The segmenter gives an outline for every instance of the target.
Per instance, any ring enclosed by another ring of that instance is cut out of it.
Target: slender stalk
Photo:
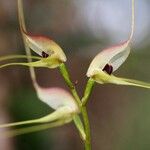
[[[66,67],[64,63],[62,63],[59,67],[61,74],[62,75],[64,79],[71,91],[73,96],[74,96],[75,99],[79,107],[80,108],[82,104],[77,92],[74,85],[71,80],[68,72]]]
[[[84,127],[79,115],[78,114],[74,116],[73,120],[75,125],[79,132],[80,136],[84,142],[86,139],[86,135]]]
[[[32,62],[31,53],[30,47],[28,45],[26,41],[26,39],[23,33],[23,31],[27,32],[25,22],[23,8],[23,4],[22,0],[18,0],[18,15],[20,28],[24,44],[26,53],[28,57],[28,62],[32,63],[30,62]],[[32,82],[35,89],[36,89],[36,88],[38,84],[36,80],[36,76],[34,68],[31,66],[30,65],[29,69]]]
[[[86,140],[84,142],[85,146],[85,150],[91,150],[91,142],[90,127],[88,116],[87,110],[85,105],[83,106],[81,101],[76,90],[74,85],[71,80],[67,69],[65,65],[66,64],[61,64],[59,68],[60,68],[60,71],[72,93],[75,99],[81,110],[81,113],[83,118],[85,129],[86,136]],[[85,92],[89,92],[88,93],[84,93],[84,97],[82,98],[85,102],[86,105],[87,100],[89,97],[92,90],[93,84],[94,86],[94,81],[91,79],[90,79],[87,84]]]
[[[132,5],[131,12],[131,32],[129,37],[129,41],[131,41],[134,33],[135,27],[135,2],[136,1],[132,0],[132,4],[131,7]]]
[[[85,143],[85,150],[91,150],[91,137],[90,126],[89,119],[87,111],[86,106],[83,106],[81,112],[82,110],[82,114],[85,127],[86,138]]]
[[[90,126],[88,114],[86,107],[87,102],[90,96],[95,82],[94,80],[90,78],[87,82],[86,87],[84,93],[84,95],[81,101],[82,101],[82,113],[85,126],[86,140],[85,149],[87,150],[91,150],[91,139]]]
[[[92,91],[95,81],[91,78],[87,81],[87,84],[85,90],[84,95],[81,101],[82,101],[82,105],[85,106],[86,105]]]

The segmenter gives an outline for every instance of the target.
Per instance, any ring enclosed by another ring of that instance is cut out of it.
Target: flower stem
[[[60,68],[60,71],[63,77],[71,91],[78,105],[81,110],[81,113],[83,118],[85,130],[86,136],[86,140],[84,142],[85,146],[85,150],[91,150],[91,140],[90,129],[90,125],[87,111],[86,106],[86,104],[90,95],[94,84],[94,80],[90,79],[88,80],[84,94],[84,98],[83,96],[82,101],[80,99],[74,85],[71,80],[67,69],[65,65],[65,64],[62,63],[59,68]]]
[[[71,80],[68,72],[66,67],[64,63],[62,63],[59,67],[61,73],[64,79],[71,91],[73,96],[74,96],[75,99],[79,107],[80,109],[82,104],[77,92],[74,85]]]
[[[85,90],[84,95],[81,101],[82,101],[82,105],[85,106],[86,105],[92,91],[95,81],[91,78],[87,81],[87,82]]]
[[[85,126],[86,137],[86,141],[85,148],[87,150],[91,150],[91,139],[90,126],[88,114],[86,107],[87,102],[91,94],[94,84],[95,83],[93,79],[90,78],[87,82],[86,87],[84,93],[84,95],[81,101],[82,101],[82,113]]]
[[[85,150],[91,150],[91,137],[90,126],[89,119],[87,111],[86,106],[83,106],[82,109],[82,114],[85,127],[86,138],[85,143]]]

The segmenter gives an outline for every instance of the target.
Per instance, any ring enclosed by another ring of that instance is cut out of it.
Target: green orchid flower
[[[28,51],[26,52],[28,56],[26,57],[30,57],[29,60],[32,60],[31,58],[36,56],[30,56],[31,53],[30,50],[34,51],[34,52],[42,58],[37,61],[32,62],[30,61],[28,63],[24,62],[25,63],[10,63],[3,65],[0,66],[0,68],[7,67],[5,66],[20,65],[32,67],[40,67],[55,68],[59,67],[62,63],[66,62],[67,59],[65,54],[60,46],[55,42],[51,39],[45,36],[41,35],[35,35],[29,34],[26,30],[24,19],[23,10],[22,0],[18,0],[18,15],[20,27],[24,42],[27,47]],[[13,58],[19,58],[18,55],[14,55]],[[4,60],[4,57],[2,57],[1,56],[0,61]],[[24,55],[20,55],[20,58],[24,57]],[[10,57],[9,59],[11,59]],[[6,58],[5,59],[6,61]]]
[[[146,88],[150,88],[150,83],[146,83],[144,82],[131,79],[122,78],[114,76],[112,73],[118,69],[125,61],[130,53],[131,46],[130,48],[132,37],[133,37],[134,27],[134,0],[132,0],[132,20],[131,29],[131,33],[128,40],[120,44],[113,46],[109,48],[104,49],[104,50],[97,54],[91,63],[89,67],[87,72],[87,76],[92,79],[98,83],[103,84],[108,83],[120,85],[126,85],[142,87]]]
[[[49,127],[51,124],[55,124],[55,126],[58,126],[63,125],[70,122],[74,119],[75,115],[79,113],[80,111],[72,95],[64,89],[55,87],[51,88],[42,88],[38,86],[37,87],[36,86],[37,90],[38,97],[41,101],[45,103],[49,106],[54,109],[54,112],[51,113],[43,117],[36,119],[29,120],[12,123],[4,124],[0,125],[0,128],[16,126],[24,125],[28,125],[31,124],[37,127],[40,126],[35,124],[43,124],[43,127],[45,123],[49,123]],[[16,130],[14,134],[13,135],[9,134],[8,135],[8,136],[12,136],[25,133],[33,132],[35,131],[28,130],[25,128],[17,130]],[[23,129],[23,133],[21,132]],[[42,128],[42,125],[40,125],[41,126]],[[40,127],[39,130],[41,129]]]
[[[35,67],[40,67],[55,68],[59,67],[62,63],[66,62],[66,57],[63,51],[58,44],[57,44],[52,40],[49,39],[49,38],[41,36],[30,36],[24,33],[23,32],[26,42],[27,45],[28,43],[29,48],[38,54],[40,57],[33,56],[29,56],[30,58],[34,58],[39,60],[37,61],[31,62],[25,63],[27,62],[19,63],[10,63],[3,65],[0,66],[0,68],[7,67],[5,66],[19,65]],[[13,55],[15,56],[6,57],[2,57],[1,56],[0,61],[17,58],[22,58],[26,56],[22,55]]]
[[[87,72],[87,76],[91,78],[96,81],[96,82],[101,84],[108,83],[122,85],[126,85],[137,86],[146,88],[150,88],[150,84],[144,82],[131,79],[121,78],[117,77],[111,74],[115,71],[122,65],[127,58],[130,52],[130,42],[128,39],[128,41],[116,46],[114,46],[104,50],[97,55],[96,56],[91,63],[89,67]]]
[[[0,128],[4,127],[8,127],[21,125],[32,124],[43,123],[50,122],[58,120],[64,120],[64,122],[70,122],[75,114],[79,113],[79,110],[77,105],[76,104],[74,99],[70,93],[65,90],[61,88],[44,88],[38,87],[38,96],[41,101],[45,103],[49,106],[55,110],[54,112],[50,114],[38,119],[34,119],[26,121],[19,122],[7,124],[0,125]],[[60,96],[61,94],[61,98]]]

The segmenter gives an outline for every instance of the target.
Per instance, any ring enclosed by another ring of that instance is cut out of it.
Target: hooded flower
[[[135,80],[130,79],[122,78],[115,77],[115,76],[111,74],[115,71],[124,63],[128,56],[130,52],[130,44],[133,36],[134,28],[134,0],[132,0],[132,15],[131,32],[129,38],[127,41],[117,45],[111,47],[103,50],[95,56],[89,67],[87,72],[87,76],[93,79],[97,82],[101,84],[108,83],[124,85],[129,85],[142,87],[146,88],[150,88],[150,84],[148,83],[143,82]]]
[[[127,41],[121,44],[105,49],[95,56],[89,67],[87,72],[87,76],[94,79],[97,82],[101,84],[108,83],[124,85],[128,85],[137,86],[141,87],[150,88],[150,84],[148,83],[143,82],[135,80],[130,79],[122,78],[115,77],[115,76],[111,74],[118,69],[124,62],[127,58],[130,52],[130,40]]]
[[[59,65],[67,60],[65,55],[63,51],[59,45],[55,42],[47,37],[41,36],[36,36],[28,34],[27,33],[23,31],[23,34],[25,38],[26,42],[30,49],[34,51],[36,53],[44,59],[41,59],[41,61],[45,63],[50,68],[55,68],[59,66]]]
[[[96,55],[96,56],[91,63],[87,72],[87,76],[90,77],[96,74],[94,73],[100,70],[104,71],[109,74],[110,74],[119,68],[124,62],[128,56],[130,52],[130,50],[129,41],[128,41],[126,42],[125,42],[121,44],[105,49],[103,51]]]
[[[43,88],[37,87],[38,92],[38,96],[40,100],[48,105],[55,110],[51,113],[45,116],[38,119],[34,119],[25,121],[18,122],[5,124],[0,125],[0,128],[7,127],[16,126],[20,125],[33,124],[46,123],[54,121],[62,120],[62,124],[68,123],[68,122],[72,121],[73,118],[75,114],[77,114],[79,111],[78,107],[72,95],[68,94],[70,93],[60,88]]]

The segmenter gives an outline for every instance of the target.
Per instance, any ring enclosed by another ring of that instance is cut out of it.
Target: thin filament
[[[134,33],[135,25],[135,2],[136,1],[132,0],[132,8],[131,12],[132,10],[131,21],[131,31],[129,39],[129,41],[131,41]]]
[[[18,0],[18,10],[19,22],[22,35],[25,47],[25,50],[28,57],[28,62],[32,62],[32,59],[30,58],[31,54],[31,51],[27,43],[26,44],[26,40],[23,32],[25,32],[23,31],[27,32],[26,29],[23,10],[23,5],[22,0]],[[29,68],[32,81],[35,88],[36,90],[38,86],[36,79],[35,71],[33,67],[31,65]]]
[[[6,55],[8,56],[4,56],[0,57],[0,61],[3,61],[13,59],[17,59],[28,58],[28,56],[24,55]],[[34,56],[30,56],[30,58],[40,60],[42,58],[40,57]]]
[[[32,66],[37,67],[35,66],[34,66],[33,62],[31,63],[10,63],[2,65],[0,65],[0,68],[4,68],[5,67],[19,65],[24,66],[28,66],[28,67]]]

